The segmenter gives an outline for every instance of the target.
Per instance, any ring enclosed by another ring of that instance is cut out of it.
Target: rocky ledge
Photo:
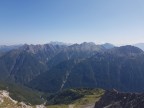
[[[111,90],[113,91],[106,91],[105,93],[100,100],[101,101],[99,101],[95,104],[95,108],[144,108],[144,93],[121,93],[115,90]]]

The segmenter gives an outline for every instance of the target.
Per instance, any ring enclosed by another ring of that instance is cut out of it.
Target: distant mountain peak
[[[70,46],[69,47],[70,49],[82,51],[103,51],[106,49],[104,47],[100,45],[96,45],[95,43],[91,42],[84,42],[80,44],[77,44],[77,43]]]
[[[140,48],[130,45],[125,45],[127,46],[115,47],[109,50],[109,52],[120,54],[129,55],[139,54],[144,53]]]
[[[69,45],[67,46],[71,45],[71,43],[67,43],[55,41],[52,41],[48,44],[57,45]]]
[[[144,52],[144,43],[138,43],[133,45],[143,50]]]
[[[10,51],[14,49],[17,49],[23,45],[0,45],[0,52],[5,52]]]
[[[112,44],[110,43],[106,43],[101,45],[107,49],[110,49],[116,47]]]
[[[79,45],[97,45],[93,42],[84,42]]]
[[[24,45],[19,49],[24,50],[26,51],[34,54],[40,51],[46,52],[49,51],[54,51],[58,49],[60,49],[66,47],[66,45],[58,45],[54,44],[56,45],[50,44],[44,44],[40,45],[40,44],[35,45],[31,44],[30,45],[26,44]]]

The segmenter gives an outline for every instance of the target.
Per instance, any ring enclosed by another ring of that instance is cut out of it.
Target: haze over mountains
[[[24,45],[24,44],[20,44],[16,45],[0,45],[0,51],[9,51],[13,49],[16,49]],[[67,43],[55,41],[52,41],[47,44],[58,45],[65,45],[69,46],[73,44],[71,43]],[[116,45],[109,43],[105,43],[103,44],[99,44],[97,45],[102,45],[103,46],[107,49],[113,48],[115,45],[116,47]],[[138,43],[134,44],[130,44],[137,47],[143,50],[144,50],[144,43]],[[89,42],[92,43],[94,42]],[[89,43],[88,41],[87,43]],[[25,44],[25,45],[26,45],[27,44]],[[40,44],[39,43],[39,45],[40,45]],[[121,46],[121,45],[120,44],[120,46]]]
[[[66,100],[69,100],[69,104],[76,99],[82,98],[85,89],[80,88],[87,88],[87,96],[91,90],[95,91],[94,88],[101,88],[105,90],[109,90],[114,89],[124,92],[144,92],[144,85],[144,51],[136,46],[128,45],[117,47],[109,43],[98,45],[92,42],[84,42],[80,44],[67,44],[59,42],[52,42],[48,44],[38,45],[27,45],[27,44],[15,46],[5,46],[1,47],[0,54],[0,88],[2,88],[9,91],[15,99],[21,100],[25,102],[29,102],[33,104],[37,103],[41,103],[45,101],[51,102],[51,104],[56,104],[57,101],[60,104],[65,104]],[[107,102],[105,99],[107,95],[107,91],[102,98],[102,100],[104,96],[104,101],[100,100],[97,104],[101,107],[99,108],[103,107],[100,102]],[[113,97],[112,97],[112,101],[115,101],[115,103],[119,100],[123,102],[122,97],[126,95],[120,94],[121,99],[118,100],[113,100]],[[64,101],[60,101],[59,99],[62,95]],[[126,103],[124,100],[125,105],[129,105],[129,99]],[[104,105],[112,105],[110,101]],[[112,92],[114,97],[118,97],[119,96]],[[34,97],[35,98],[32,102],[30,99]],[[91,96],[95,96],[95,93],[92,93]],[[138,99],[141,94],[136,96]],[[115,105],[122,106],[124,105],[119,104]],[[46,95],[50,93],[54,95]],[[128,98],[132,96],[129,94]],[[67,99],[69,95],[71,98]],[[133,98],[129,98],[138,101]]]
[[[133,45],[143,50],[144,52],[144,43],[138,43]]]
[[[14,83],[18,83],[40,91],[47,92],[54,92],[59,91],[63,89],[70,88],[75,88],[84,87],[97,88],[110,89],[114,88],[123,91],[143,91],[144,89],[143,85],[144,81],[144,67],[143,69],[144,61],[144,52],[140,49],[136,47],[128,45],[127,46],[115,47],[111,44],[105,43],[107,44],[97,45],[91,42],[89,43],[85,42],[80,44],[75,44],[69,45],[60,43],[53,43],[41,45],[23,45],[6,52],[0,57],[0,79],[6,81],[13,81]]]
[[[0,108],[144,108],[144,31],[144,0],[79,0],[0,0]]]

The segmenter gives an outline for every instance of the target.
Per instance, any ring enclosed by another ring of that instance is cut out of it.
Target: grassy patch
[[[30,104],[35,105],[44,103],[43,102],[43,100],[41,98],[42,93],[35,91],[21,85],[11,83],[1,82],[0,83],[0,90],[6,90],[10,93],[10,97],[15,100],[19,102],[25,102],[26,104]]]
[[[49,98],[53,100],[53,101],[50,102],[55,102],[57,101],[62,102],[62,106],[61,103],[59,103],[56,105],[49,105],[46,107],[51,108],[68,108],[70,104],[71,106],[72,104],[73,108],[81,108],[83,106],[91,104],[95,104],[95,102],[97,102],[101,97],[104,93],[104,90],[100,89],[90,89],[86,88],[88,89],[71,89],[63,91],[59,93],[52,95],[54,96],[54,100],[53,98]],[[80,96],[79,98],[75,99],[72,98],[74,95],[78,96],[76,95]],[[64,99],[68,98],[69,99],[68,101]],[[62,94],[67,94],[65,95],[64,95]],[[71,98],[69,98],[67,97],[71,97]],[[61,101],[58,100],[62,99],[61,100]],[[62,95],[63,97],[60,96]],[[65,97],[63,96],[67,96]]]

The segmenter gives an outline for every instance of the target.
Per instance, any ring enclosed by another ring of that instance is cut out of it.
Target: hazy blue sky
[[[92,41],[96,43],[102,43],[109,42],[115,44],[131,44],[140,42],[144,42],[144,0],[0,0],[0,44],[9,44],[30,43],[34,44],[39,43],[47,43],[50,41],[61,41],[71,43],[87,41]]]

